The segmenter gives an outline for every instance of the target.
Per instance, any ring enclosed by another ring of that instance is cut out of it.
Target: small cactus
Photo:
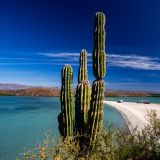
[[[87,65],[87,53],[85,49],[82,49],[81,53],[80,54],[80,65],[78,75],[78,83],[79,83],[85,80],[88,80],[88,76]]]
[[[60,97],[61,105],[61,112],[58,117],[59,125],[59,129],[60,133],[64,138],[66,137],[73,136],[74,132],[74,106],[73,102],[72,87],[73,72],[71,66],[66,64],[62,70],[62,76],[61,74],[62,82],[61,93]]]
[[[84,81],[78,84],[76,92],[76,96],[75,109],[75,124],[77,132],[81,135],[82,134],[84,135],[86,132],[88,125],[88,113],[90,106],[91,90],[89,81],[85,80],[87,81]]]
[[[105,44],[105,39],[106,35],[105,30],[105,17],[104,13],[100,12],[97,12],[95,16],[95,20],[94,37],[94,48],[92,57],[93,61],[93,70],[94,74],[97,79],[101,79],[104,78],[106,71],[106,61]]]

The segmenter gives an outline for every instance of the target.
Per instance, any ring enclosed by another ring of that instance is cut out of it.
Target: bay
[[[25,150],[32,148],[37,144],[43,141],[46,133],[50,132],[53,137],[59,137],[57,117],[60,111],[60,104],[59,97],[27,97],[5,96],[0,96],[0,160],[13,160],[20,156]],[[111,124],[117,127],[122,127],[125,123],[123,118],[119,112],[109,106],[104,106],[104,127],[107,128]],[[142,99],[147,99],[141,97],[110,97],[106,100],[116,100],[123,99],[126,101],[136,102],[138,100]],[[148,98],[152,102],[156,103],[160,103],[159,98],[153,97]]]

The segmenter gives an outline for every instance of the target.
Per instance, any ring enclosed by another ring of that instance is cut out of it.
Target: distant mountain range
[[[60,96],[60,88],[56,87],[48,88],[50,87],[32,86],[25,85],[10,83],[0,83],[0,95],[20,96]],[[107,89],[105,92],[105,96],[158,96],[159,98],[160,94],[160,93],[151,91],[139,91],[121,90],[117,90]],[[75,89],[73,89],[73,93],[75,96]]]
[[[8,83],[0,83],[0,90],[15,90],[24,89],[33,88],[33,86],[21,85],[22,84]]]
[[[47,87],[37,86],[31,86],[18,84],[10,83],[0,83],[0,95],[18,96],[59,96],[60,94],[60,88],[56,87],[51,88]]]

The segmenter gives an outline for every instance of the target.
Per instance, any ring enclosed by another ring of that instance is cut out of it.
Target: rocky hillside
[[[20,96],[60,96],[60,88],[56,87],[51,88],[43,87],[36,87],[24,85],[17,84],[1,83],[0,84],[0,95]],[[158,96],[159,98],[160,94],[156,92],[138,91],[120,90],[113,90],[109,89],[105,91],[105,96],[110,96],[108,97],[115,96]],[[75,90],[74,88],[73,93],[75,95],[76,88]]]

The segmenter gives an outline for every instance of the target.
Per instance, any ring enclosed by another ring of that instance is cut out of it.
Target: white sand
[[[160,104],[145,104],[139,103],[127,102],[119,103],[115,101],[104,101],[104,103],[109,105],[116,109],[121,113],[125,120],[128,126],[128,127],[131,132],[137,127],[137,131],[142,131],[142,130],[148,122],[148,114],[151,110],[155,110],[157,113],[158,117],[160,117]]]

